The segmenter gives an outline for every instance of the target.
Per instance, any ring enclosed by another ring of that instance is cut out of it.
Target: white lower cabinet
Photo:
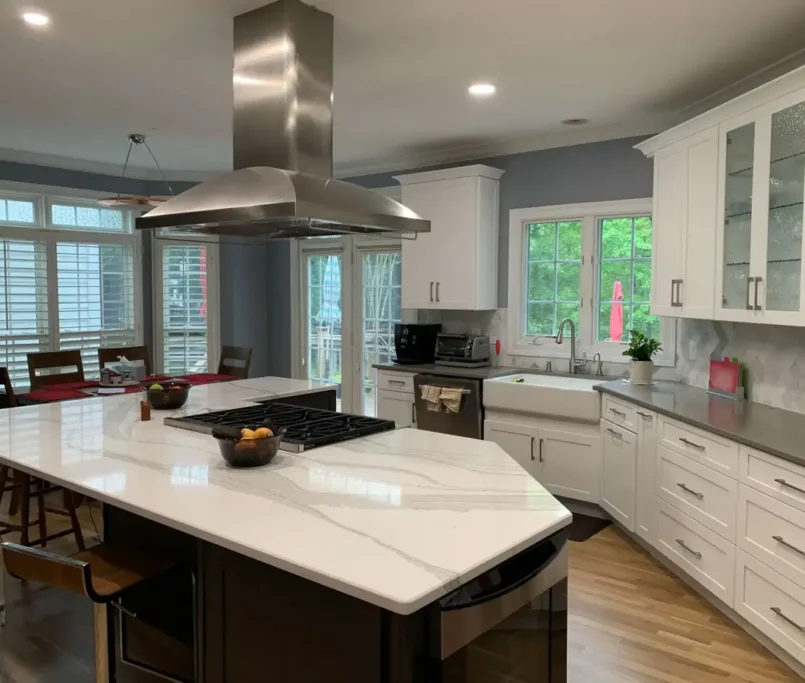
[[[786,578],[742,550],[737,550],[734,608],[736,612],[799,661],[805,663],[805,589]]]
[[[600,440],[595,426],[521,417],[510,419],[486,419],[484,425],[485,439],[497,443],[552,494],[578,500],[598,503],[600,494]]]
[[[735,546],[731,543],[665,502],[658,500],[658,525],[657,548],[670,560],[728,605],[733,605],[734,586]]]
[[[635,504],[635,532],[648,543],[652,545],[656,544],[656,462],[658,423],[657,413],[638,406],[637,411],[638,421],[637,470]]]
[[[551,494],[583,501],[597,503],[600,499],[600,467],[595,466],[599,461],[600,439],[591,436],[575,433],[566,428],[561,430],[555,429],[540,429],[538,437],[538,457],[536,478]]]
[[[377,394],[377,417],[394,421],[398,428],[415,426],[414,394],[384,390],[380,389]]]
[[[635,531],[635,502],[637,455],[637,435],[606,420],[601,420],[603,458],[601,498],[601,506],[630,531]]]
[[[534,462],[536,462],[534,453],[535,441],[538,435],[538,428],[528,425],[488,420],[484,421],[484,440],[495,442],[526,470],[536,477]]]

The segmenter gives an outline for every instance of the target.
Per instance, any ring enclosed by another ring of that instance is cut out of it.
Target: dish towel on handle
[[[462,396],[465,392],[465,390],[458,388],[442,388],[440,394],[440,400],[449,413],[458,413],[460,409]]]
[[[422,385],[420,386],[422,400],[426,401],[427,405],[427,410],[435,412],[441,411],[440,395],[443,390],[439,387],[428,385]]]

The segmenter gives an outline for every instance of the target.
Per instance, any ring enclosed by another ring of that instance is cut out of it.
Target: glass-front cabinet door
[[[805,303],[803,293],[803,201],[805,197],[805,91],[798,91],[724,124],[721,128],[721,147],[719,209],[719,268],[716,319],[805,326]]]
[[[721,137],[721,172],[719,192],[719,232],[718,253],[721,273],[716,286],[717,297],[716,306],[717,318],[726,320],[747,321],[755,319],[751,291],[754,281],[752,251],[753,218],[757,212],[757,203],[754,194],[756,179],[755,153],[757,132],[757,122],[750,117],[743,117],[722,126]]]
[[[763,255],[763,272],[756,281],[758,303],[765,322],[784,324],[802,324],[805,320],[803,313],[803,201],[805,197],[805,101],[805,94],[800,92],[794,97],[800,101],[793,103],[778,101],[771,108],[770,117],[769,146],[762,150],[768,174],[762,198],[767,201]]]

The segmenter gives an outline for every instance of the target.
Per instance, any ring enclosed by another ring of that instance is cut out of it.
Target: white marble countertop
[[[165,426],[160,418],[242,405],[244,401],[271,393],[315,391],[328,386],[273,377],[192,387],[188,404],[180,411],[154,411],[152,421],[140,422],[139,395],[124,395],[0,410],[0,461],[153,520],[403,615],[412,612],[570,523],[571,514],[494,443],[402,428],[297,455],[281,451],[269,467],[247,470],[230,469],[221,458],[216,441],[209,436]]]

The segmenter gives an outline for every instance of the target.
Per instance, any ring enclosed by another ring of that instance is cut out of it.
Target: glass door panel
[[[401,322],[402,311],[401,304],[401,255],[399,249],[386,251],[359,251],[361,274],[361,295],[362,301],[360,310],[361,320],[357,323],[361,332],[358,337],[363,348],[359,351],[361,359],[361,380],[359,409],[362,414],[375,417],[377,399],[375,382],[376,372],[372,364],[390,362],[395,355],[394,334],[395,323]]]
[[[771,157],[769,191],[769,216],[767,242],[766,293],[765,299],[766,309],[772,311],[800,311],[803,234],[803,184],[805,180],[805,103],[800,103],[772,114],[771,126]]]
[[[755,124],[751,123],[727,132],[726,138],[725,224],[724,229],[722,308],[729,309],[745,309],[747,305],[747,294],[750,272],[752,197],[754,173],[754,158]]]
[[[338,385],[337,406],[341,410],[342,356],[342,258],[340,254],[313,253],[305,255],[307,300],[306,317],[307,338],[306,361],[308,378],[319,380]]]

